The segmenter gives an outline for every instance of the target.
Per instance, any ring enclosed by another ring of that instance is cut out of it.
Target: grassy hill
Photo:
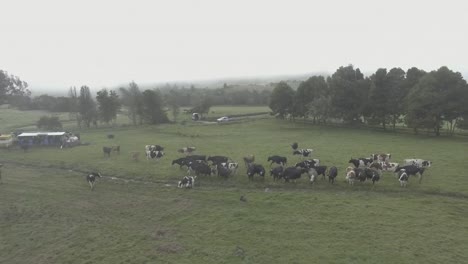
[[[66,149],[34,148],[25,153],[19,150],[0,150],[0,163],[4,163],[0,195],[0,263],[376,263],[463,263],[468,256],[465,246],[468,242],[468,178],[465,172],[468,142],[460,138],[442,138],[293,123],[263,117],[246,119],[224,124],[211,124],[191,122],[158,126],[103,128],[80,131],[82,140],[90,145]],[[255,154],[257,162],[268,168],[267,157],[275,154],[287,156],[289,166],[302,159],[292,155],[290,144],[296,141],[303,148],[314,148],[314,158],[320,158],[322,165],[336,165],[340,171],[336,185],[321,180],[312,186],[305,177],[295,183],[274,182],[269,175],[249,183],[242,163],[236,176],[223,180],[215,176],[197,178],[194,190],[176,189],[176,182],[187,173],[170,162],[182,155],[175,150],[184,146],[196,146],[198,154],[225,155],[240,163],[244,155]],[[376,185],[366,182],[350,186],[344,182],[344,170],[350,157],[366,156],[375,152],[392,152],[393,162],[400,162],[405,158],[424,158],[434,162],[425,174],[421,184],[412,178],[407,189],[402,189],[392,173],[386,173]],[[165,147],[166,156],[157,162],[143,159],[138,162],[131,160],[129,151],[143,151],[145,144],[158,144]],[[85,172],[97,170],[104,175],[92,193],[84,179]],[[101,147],[120,144],[122,152],[105,159]],[[214,110],[215,114],[226,115],[234,110]],[[107,133],[115,134],[115,139],[107,139]],[[241,194],[247,198],[247,202],[239,201]]]

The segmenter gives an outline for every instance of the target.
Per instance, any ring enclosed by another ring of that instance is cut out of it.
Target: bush
[[[57,116],[49,116],[51,117],[46,116],[42,116],[37,123],[37,127],[40,129],[45,129],[51,131],[61,130],[62,128],[62,124]]]

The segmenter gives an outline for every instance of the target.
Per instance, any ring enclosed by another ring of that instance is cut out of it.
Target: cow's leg
[[[422,178],[422,174],[419,174],[419,184],[421,184]]]
[[[88,182],[90,185],[91,190],[93,190],[93,182],[92,181],[88,181]]]

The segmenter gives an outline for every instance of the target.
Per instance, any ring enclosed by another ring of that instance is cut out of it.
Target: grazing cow
[[[297,150],[298,146],[298,143],[296,142],[294,142],[291,146],[293,150]]]
[[[249,154],[251,155],[248,155],[244,157],[243,158],[246,168],[247,167],[252,163],[255,161],[255,156],[253,154]]]
[[[164,152],[162,151],[150,150],[152,151],[150,151],[146,153],[147,159],[148,161],[151,157],[151,159],[155,159],[158,160],[164,156]]]
[[[151,151],[163,151],[164,149],[165,148],[159,145],[145,145],[145,150],[146,152]]]
[[[225,163],[229,161],[228,157],[224,156],[212,156],[208,157],[207,161],[211,161],[212,163],[212,165],[216,165],[220,163]]]
[[[91,188],[91,191],[93,191],[95,182],[97,177],[101,178],[102,177],[100,173],[93,172],[89,174],[86,177],[86,179],[89,184]]]
[[[197,176],[202,175],[210,176],[215,173],[215,169],[212,169],[210,166],[203,162],[197,161],[193,161],[188,164],[189,170],[189,172],[194,172]]]
[[[313,149],[298,149],[300,150],[295,150],[293,153],[293,155],[302,155],[302,157],[309,157],[313,151]]]
[[[109,139],[114,139],[115,136],[112,134],[108,134],[107,137]]]
[[[195,180],[197,176],[184,176],[181,181],[178,182],[178,187],[181,188],[183,187],[188,188],[193,188],[195,181]]]
[[[111,148],[113,152],[118,152],[116,153],[120,154],[120,146],[118,145],[116,146],[112,146]]]
[[[247,175],[249,179],[249,180],[253,180],[254,175],[257,174],[262,177],[266,176],[265,175],[265,170],[263,166],[259,164],[255,164],[254,163],[250,164],[247,171]]]
[[[389,162],[379,162],[382,167],[382,170],[385,171],[393,171],[391,172],[395,171],[396,167],[400,166],[399,165],[399,163]]]
[[[105,147],[104,145],[103,149],[104,157],[106,154],[109,158],[112,151],[112,147]]]
[[[182,166],[187,166],[187,158],[183,157],[184,158],[178,158],[180,159],[173,160],[171,165],[177,164],[181,167],[179,168],[182,169]]]
[[[417,166],[413,165],[408,165],[401,167],[399,166],[396,168],[394,172],[396,173],[404,169],[407,175],[409,176],[413,175],[414,176],[416,176],[418,173],[419,183],[421,183],[424,171],[425,171],[425,168],[421,168]]]
[[[405,159],[404,162],[405,165],[414,165],[420,168],[424,168],[431,167],[432,163],[431,161],[420,159]]]
[[[189,155],[196,150],[196,147],[183,147],[183,148],[176,150],[180,153],[183,153],[187,155]]]
[[[316,181],[318,177],[318,174],[316,170],[317,169],[311,168],[308,170],[308,174],[310,178],[310,183],[312,184],[316,182],[314,181]]]
[[[229,177],[231,175],[232,171],[227,168],[226,166],[222,165],[222,162],[221,164],[217,164],[216,168],[217,172],[217,175],[225,178]]]
[[[348,163],[352,163],[356,168],[363,167],[365,167],[372,163],[373,160],[372,159],[364,158],[360,158],[356,159],[352,158],[348,161]]]
[[[334,184],[336,178],[338,174],[338,170],[337,167],[334,166],[330,167],[330,168],[328,172],[329,182],[333,184]]]
[[[308,159],[310,160],[305,160],[301,162],[295,164],[295,167],[308,168],[314,167],[315,166],[319,166],[320,162],[319,159]]]
[[[401,187],[406,187],[408,182],[409,176],[406,172],[406,170],[405,169],[401,169],[398,173],[398,177],[400,184]]]
[[[374,183],[380,179],[380,175],[376,170],[365,167],[366,168],[354,168],[354,170],[356,174],[356,178],[360,180],[362,182],[366,180],[367,179],[371,179],[373,182]]]
[[[381,170],[379,171],[383,170],[383,167],[381,163],[377,162],[374,162],[368,167],[372,169]]]
[[[285,180],[285,182],[289,182],[289,180],[293,180],[294,182],[301,177],[302,174],[308,172],[309,170],[304,168],[290,167],[289,167],[285,169],[283,173],[283,177]]]
[[[280,164],[281,166],[285,166],[287,162],[287,158],[285,157],[280,156],[276,155],[272,156],[270,156],[267,161],[272,162],[270,163],[270,167],[271,167],[273,163]]]
[[[277,166],[279,167],[276,167],[270,170],[270,176],[272,176],[274,181],[278,180],[276,179],[281,179],[283,175],[284,168],[281,166]]]
[[[375,161],[382,162],[388,162],[391,158],[391,154],[389,153],[387,154],[371,154],[371,158]]]
[[[325,179],[326,169],[327,171],[327,166],[314,166],[313,168],[317,171],[318,175],[322,175],[322,179]]]
[[[346,175],[345,179],[348,181],[349,185],[354,185],[354,182],[356,178],[356,172],[355,172],[353,167],[347,167],[346,171]]]
[[[230,174],[236,174],[239,164],[237,163],[230,162],[226,163],[220,163],[220,165],[221,165],[227,169],[232,173]]]
[[[206,162],[206,155],[191,155],[186,157],[187,163],[190,161],[199,161]]]

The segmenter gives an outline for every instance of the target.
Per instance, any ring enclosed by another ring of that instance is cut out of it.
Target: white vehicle
[[[220,118],[219,119],[218,117],[217,122],[226,122],[230,121],[230,118],[226,116]]]

